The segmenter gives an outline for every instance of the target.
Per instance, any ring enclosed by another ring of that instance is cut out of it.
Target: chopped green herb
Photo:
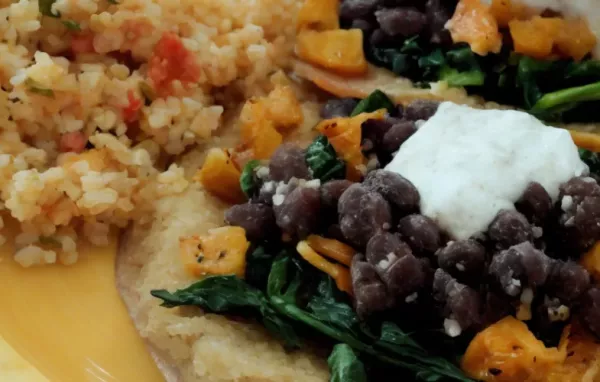
[[[328,359],[328,363],[331,375],[330,382],[367,382],[368,379],[366,373],[363,363],[359,359],[350,346],[346,344],[339,344],[334,346],[333,350]]]
[[[600,154],[584,149],[579,148],[579,155],[583,162],[587,164],[592,174],[600,176]]]
[[[52,5],[57,1],[55,0],[38,0],[38,6],[39,10],[42,15],[51,17],[58,18],[62,15],[57,10],[55,14],[52,10]]]
[[[325,182],[332,179],[343,179],[345,175],[345,165],[343,161],[337,157],[335,150],[326,137],[322,135],[320,135],[310,144],[306,151],[305,159],[308,166],[312,172],[313,178],[318,179],[322,182]]]
[[[120,3],[116,0],[106,0],[111,4],[113,4],[116,5]]]
[[[259,190],[260,184],[258,179],[256,175],[256,170],[260,165],[260,161],[256,160],[252,160],[247,162],[242,171],[240,178],[240,184],[241,188],[245,195],[249,198],[256,194]]]
[[[30,78],[25,79],[25,84],[29,91],[33,93],[39,94],[50,98],[54,98],[54,93],[52,89],[44,88],[36,82]]]
[[[81,31],[81,27],[79,23],[73,20],[63,20],[62,23],[67,29],[74,31]]]
[[[145,101],[145,105],[148,106],[156,99],[156,94],[153,88],[145,81],[140,81],[139,83],[139,87],[140,91],[144,97]]]
[[[351,116],[355,116],[362,113],[374,112],[374,111],[385,108],[390,112],[394,110],[395,106],[393,102],[389,98],[386,94],[379,90],[375,90],[368,96],[364,99],[359,102],[354,109],[351,114]]]

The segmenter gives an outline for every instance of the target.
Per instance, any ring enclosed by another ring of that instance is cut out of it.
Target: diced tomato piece
[[[72,35],[71,44],[71,48],[74,53],[91,53],[95,51],[93,44],[94,36],[92,32],[83,32],[81,33],[77,33]]]
[[[142,106],[142,102],[141,99],[135,97],[134,91],[131,88],[127,93],[128,101],[128,105],[122,110],[124,122],[135,122],[138,118],[138,113]]]
[[[196,61],[192,53],[185,48],[180,38],[172,32],[165,32],[154,48],[153,54],[149,62],[148,76],[153,82],[155,89],[160,96],[165,96],[170,94],[172,89],[171,86],[172,81],[177,80],[181,81],[184,85],[198,81],[200,74],[200,67]]]
[[[83,152],[87,143],[87,139],[83,133],[79,131],[76,131],[63,134],[60,139],[59,148],[61,152],[72,152],[79,153]]]

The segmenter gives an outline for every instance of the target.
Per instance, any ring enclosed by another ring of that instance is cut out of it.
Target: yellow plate
[[[10,242],[0,248],[0,307],[0,381],[29,382],[47,381],[58,382],[96,382],[100,381],[121,382],[162,382],[162,378],[135,329],[119,296],[115,286],[114,263],[118,241],[114,237],[108,248],[95,248],[89,245],[81,245],[79,262],[72,266],[53,266],[23,269],[12,260],[13,246]],[[16,231],[9,223],[3,234],[12,238]]]

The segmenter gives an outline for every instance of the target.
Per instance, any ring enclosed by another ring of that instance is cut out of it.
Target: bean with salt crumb
[[[452,41],[449,31],[444,27],[452,16],[453,10],[446,4],[449,3],[442,0],[427,0],[425,5],[427,20],[427,25],[429,29],[430,41],[434,44],[442,44],[442,45],[451,43]]]
[[[406,37],[418,34],[425,28],[427,21],[426,15],[415,8],[411,7],[403,7],[401,8],[383,8],[375,11],[375,16],[379,24],[382,31],[389,36],[402,36]]]
[[[411,254],[407,254],[399,258],[396,258],[388,263],[379,265],[375,267],[378,273],[385,284],[389,292],[397,301],[401,302],[405,301],[406,297],[418,292],[424,287],[427,279],[426,269],[421,261]]]
[[[338,202],[339,222],[340,228],[347,241],[356,246],[362,248],[366,245],[369,239],[377,233],[389,230],[391,227],[391,210],[387,201],[378,193],[370,190],[360,184],[353,184],[345,190]]]
[[[368,15],[372,13],[375,9],[383,1],[379,0],[344,0],[340,6],[339,12],[342,19],[353,19],[363,17]]]
[[[415,186],[407,179],[394,172],[383,170],[376,170],[370,172],[366,177],[362,185],[368,189],[380,193],[393,207],[400,215],[404,215],[418,211],[420,199],[419,193]]]
[[[476,280],[480,279],[484,269],[486,257],[486,252],[484,246],[475,240],[471,239],[464,240],[452,241],[435,253],[440,267],[449,273],[454,277],[462,281],[467,280]]]
[[[386,133],[397,120],[393,118],[387,118],[385,119],[369,119],[362,123],[361,127],[361,131],[362,137],[361,136],[362,147],[363,151],[369,151],[378,149],[382,142],[383,138]]]
[[[276,231],[275,219],[272,207],[264,204],[256,203],[247,203],[231,206],[225,213],[225,220],[227,224],[237,226],[244,228],[247,237],[249,241],[261,240],[272,234]]]
[[[346,189],[352,185],[352,182],[344,179],[340,180],[329,180],[320,187],[321,199],[322,206],[337,212],[337,207],[339,199]]]
[[[396,123],[389,128],[384,135],[380,145],[378,148],[385,153],[391,154],[397,151],[405,141],[413,135],[417,130],[414,121],[401,121]]]
[[[554,261],[543,252],[535,248],[531,242],[524,242],[513,246],[494,255],[489,266],[488,272],[490,276],[501,288],[507,295],[515,297],[519,295],[524,287],[530,287],[534,289],[544,285],[549,275]]]
[[[321,205],[320,200],[320,194],[317,189],[305,187],[297,187],[287,195],[281,204],[274,206],[275,217],[277,226],[287,235],[300,239],[304,238],[316,230],[319,224],[319,217]]]
[[[523,214],[517,211],[511,210],[500,210],[488,228],[488,234],[490,238],[495,244],[498,249],[505,249],[523,242],[532,240],[533,236],[533,232],[532,227]]]
[[[305,151],[293,144],[286,143],[279,146],[273,154],[269,163],[269,176],[270,180],[288,182],[291,178],[304,179],[311,179],[310,172],[305,160]]]
[[[441,247],[441,233],[436,223],[431,219],[423,215],[417,214],[412,214],[401,219],[398,223],[398,232],[404,240],[408,243],[415,253],[423,256],[435,253]]]
[[[403,257],[412,253],[410,247],[404,242],[399,239],[398,236],[387,232],[383,232],[375,235],[368,241],[365,252],[367,261],[377,267],[381,267],[385,268],[387,264],[394,260],[394,259]]]
[[[442,305],[445,318],[451,318],[457,321],[462,332],[478,322],[480,318],[481,298],[478,292],[472,288],[457,281],[449,274],[439,267],[434,274],[433,289],[434,300]]]
[[[389,307],[391,302],[385,285],[377,273],[373,265],[365,261],[364,256],[358,254],[353,257],[350,270],[351,272],[352,286],[354,294],[354,305],[357,315],[363,319],[374,313],[383,311]]]

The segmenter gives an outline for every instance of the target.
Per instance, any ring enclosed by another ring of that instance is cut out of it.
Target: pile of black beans
[[[420,195],[414,185],[399,174],[382,169],[400,147],[417,129],[419,124],[431,117],[439,105],[433,101],[418,100],[403,108],[399,106],[383,120],[368,120],[362,124],[362,146],[365,154],[376,159],[377,165],[369,170],[362,181],[355,183],[345,180],[331,180],[323,184],[313,179],[305,160],[305,150],[291,144],[284,144],[277,149],[267,166],[255,172],[261,187],[247,203],[233,206],[225,214],[226,223],[243,227],[250,241],[285,239],[294,242],[314,233],[341,240],[360,252],[353,260],[351,270],[356,311],[361,318],[402,312],[437,317],[438,326],[450,320],[454,329],[448,334],[457,335],[467,330],[478,330],[525,307],[531,317],[525,317],[539,332],[565,324],[575,313],[600,337],[600,288],[593,283],[589,274],[576,260],[600,238],[600,186],[592,177],[576,177],[561,185],[557,203],[553,203],[547,191],[538,183],[531,183],[511,210],[501,210],[484,233],[466,240],[450,240],[434,221],[420,213]],[[334,99],[322,108],[322,118],[347,117],[356,105],[353,99]]]
[[[449,33],[444,27],[447,22],[452,16],[456,7],[457,1],[450,0],[343,0],[340,6],[340,15],[341,25],[346,28],[356,28],[362,30],[366,40],[373,46],[393,46],[407,38],[416,35],[420,35],[435,44],[451,44],[451,39]]]

